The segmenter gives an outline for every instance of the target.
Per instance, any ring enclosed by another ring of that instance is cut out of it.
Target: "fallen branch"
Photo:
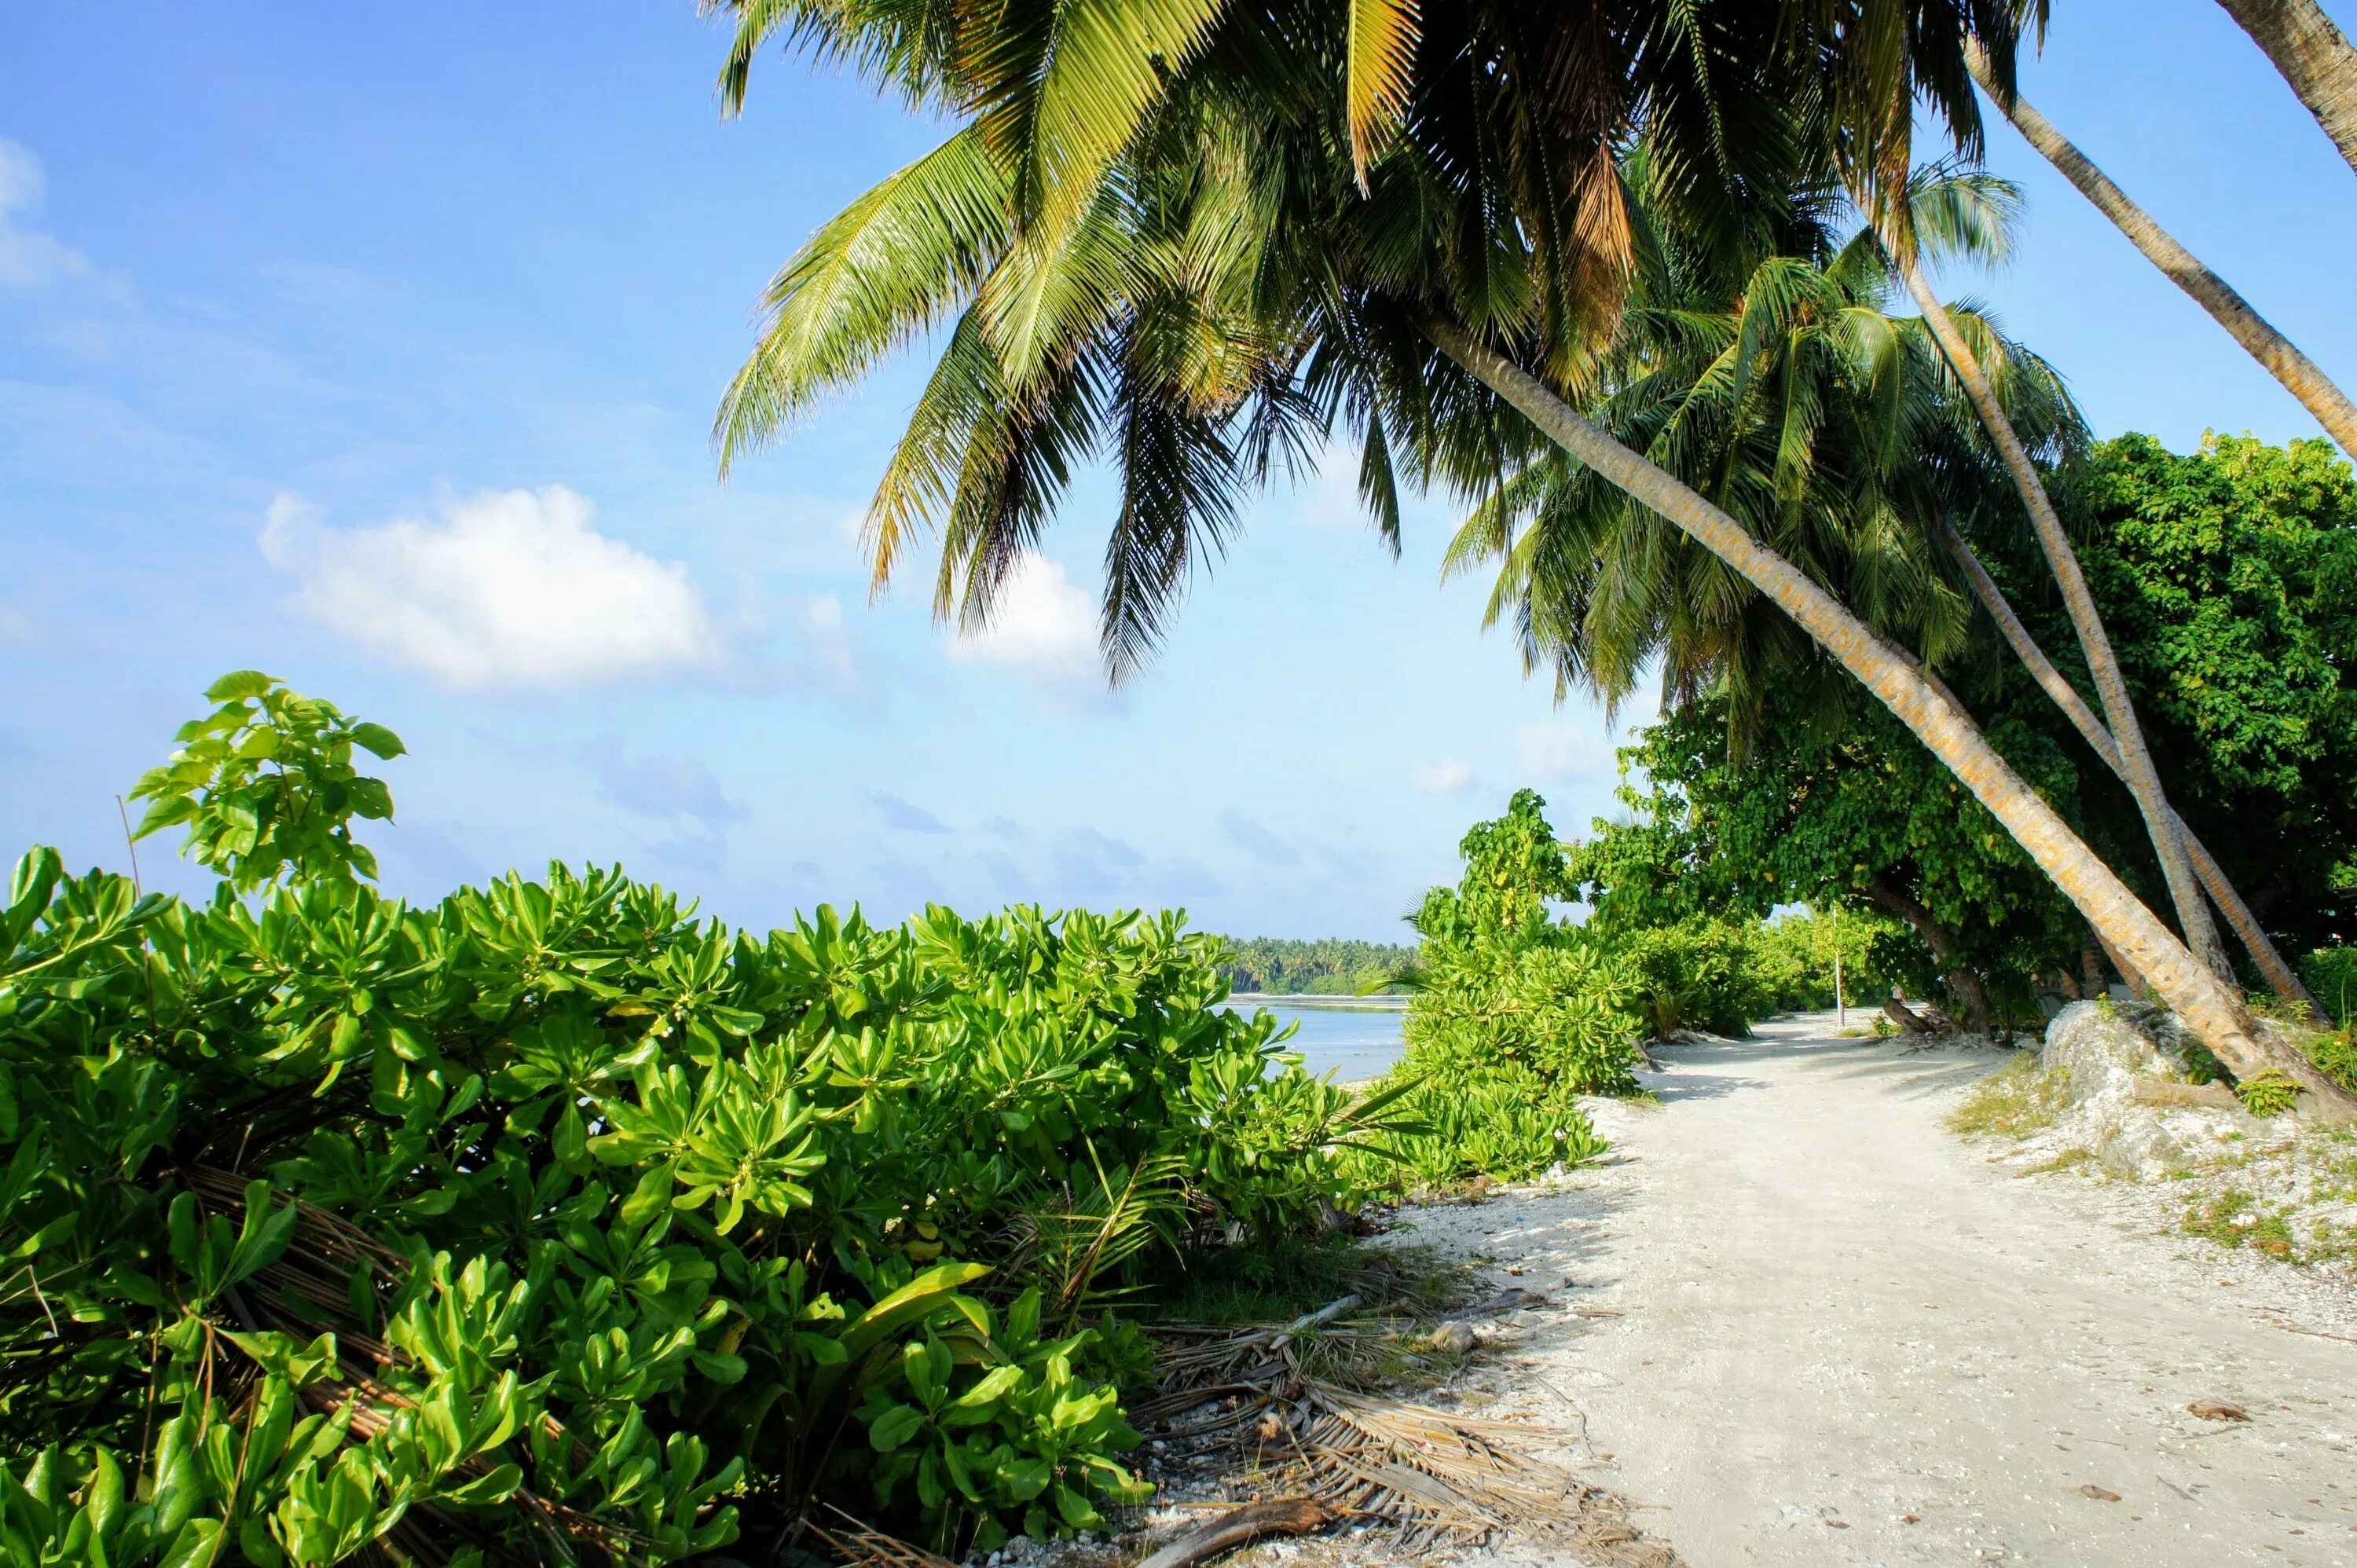
[[[1255,1503],[1238,1508],[1192,1530],[1152,1553],[1137,1568],[1187,1568],[1273,1534],[1303,1535],[1321,1530],[1340,1517],[1312,1498],[1297,1498]]]

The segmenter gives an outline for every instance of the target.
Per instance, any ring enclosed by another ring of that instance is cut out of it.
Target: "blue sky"
[[[1523,680],[1512,645],[1479,628],[1482,585],[1437,582],[1448,510],[1423,505],[1394,563],[1353,512],[1346,474],[1265,499],[1228,557],[1199,583],[1161,660],[1123,694],[1107,696],[1087,661],[1104,490],[1084,483],[995,639],[962,646],[931,626],[920,578],[871,607],[855,551],[856,521],[919,371],[903,361],[718,487],[706,433],[762,283],[813,228],[935,134],[848,81],[765,59],[744,120],[722,124],[710,91],[721,39],[688,4],[223,4],[0,12],[0,840],[58,843],[76,864],[124,862],[115,800],[222,670],[259,666],[401,731],[414,754],[389,767],[401,817],[374,838],[393,889],[422,897],[517,864],[616,858],[750,924],[827,899],[894,918],[925,902],[1186,905],[1199,924],[1246,934],[1397,936],[1399,912],[1451,868],[1462,828],[1531,783],[1566,830],[1609,808],[1615,737],[1595,708]],[[2199,0],[2062,4],[2048,50],[2024,75],[2039,106],[2328,369],[2357,375],[2346,258],[2357,252],[2357,179],[2222,11]],[[2298,408],[2000,125],[1990,161],[2029,190],[2025,253],[2003,276],[1953,280],[2060,365],[2101,432],[2147,428],[2182,449],[2210,428],[2314,435]],[[149,880],[194,886],[160,842],[142,850]]]

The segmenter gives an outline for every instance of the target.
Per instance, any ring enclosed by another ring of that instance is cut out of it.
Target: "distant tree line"
[[[1274,994],[1349,995],[1379,987],[1394,990],[1383,983],[1411,964],[1416,953],[1414,946],[1336,939],[1303,940],[1257,938],[1247,940],[1231,938],[1224,972],[1233,991]]]

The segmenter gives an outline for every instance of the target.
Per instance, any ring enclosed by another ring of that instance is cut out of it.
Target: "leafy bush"
[[[437,1562],[661,1562],[699,1552],[864,1487],[882,1521],[948,1549],[1096,1525],[1103,1506],[1138,1499],[1118,1386],[1139,1376],[1137,1332],[1100,1311],[1104,1294],[1194,1236],[1283,1233],[1352,1196],[1342,1144],[1393,1133],[1280,1050],[1274,1019],[1223,1011],[1217,942],[1161,918],[1013,911],[976,922],[937,908],[895,929],[827,911],[762,938],[699,919],[672,894],[602,869],[503,878],[422,909],[378,895],[348,818],[391,812],[382,784],[350,774],[349,747],[397,756],[399,741],[257,677],[232,677],[152,789],[151,826],[181,823],[225,884],[207,906],[147,895],[111,873],[68,877],[53,850],[23,857],[0,917],[0,1557],[11,1562],[329,1563],[368,1550]]]
[[[2351,1022],[2353,1007],[2357,1007],[2357,948],[2331,947],[2313,950],[2300,961],[2300,977],[2321,1005],[2344,1026]]]
[[[2302,1088],[2295,1079],[2278,1069],[2267,1069],[2238,1082],[2234,1087],[2235,1093],[2251,1114],[2265,1118],[2281,1114],[2293,1109]]]
[[[1655,1038],[1669,1039],[1680,1029],[1695,1029],[1735,1037],[1748,1033],[1750,1023],[1775,1011],[1775,994],[1761,971],[1757,928],[1732,920],[1695,918],[1671,925],[1622,932],[1610,945],[1635,980],[1641,1007]]]
[[[1399,1171],[1426,1185],[1443,1185],[1479,1174],[1511,1179],[1600,1155],[1605,1147],[1577,1102],[1582,1094],[1631,1092],[1641,1055],[1637,983],[1628,966],[1609,958],[1573,927],[1547,918],[1547,904],[1571,891],[1564,859],[1535,793],[1516,793],[1505,817],[1471,828],[1459,848],[1467,865],[1458,886],[1430,889],[1414,920],[1423,942],[1405,1030],[1406,1052],[1377,1092],[1394,1096],[1414,1130],[1370,1141]],[[1354,1163],[1372,1184],[1384,1172],[1363,1154]]]
[[[2327,1077],[2345,1089],[2357,1092],[2357,1032],[2344,1026],[2337,1030],[2317,1033],[2307,1036],[2302,1043],[2308,1056]]]
[[[1400,1106],[1419,1132],[1385,1144],[1403,1167],[1426,1185],[1442,1185],[1478,1174],[1515,1180],[1560,1163],[1576,1164],[1604,1150],[1577,1101],[1582,1094],[1625,1093],[1636,1088],[1631,1069],[1641,1061],[1633,1018],[1633,992],[1623,973],[1588,949],[1573,943],[1491,941],[1434,952],[1405,1024],[1406,1051],[1382,1088],[1413,1084]]]

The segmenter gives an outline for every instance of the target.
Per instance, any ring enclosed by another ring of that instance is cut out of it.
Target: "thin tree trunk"
[[[2094,933],[2090,927],[2088,944],[2083,948],[2081,955],[2081,981],[2084,1000],[2093,1000],[2104,993],[2106,983],[2104,977],[2104,955]]]
[[[1945,546],[1961,565],[1974,591],[2005,639],[2038,682],[2110,769],[2126,781],[2126,764],[2112,736],[2077,691],[2045,655],[1967,542],[1943,516],[1938,525]],[[2282,1000],[2303,1009],[2319,1025],[2329,1022],[2316,1001],[2284,958],[2209,850],[2179,816],[2176,822],[2195,873],[2239,937],[2273,991]]]
[[[1932,952],[1947,983],[1964,1006],[1969,1028],[1977,1034],[1992,1034],[1996,1016],[1985,985],[1979,976],[1957,957],[1948,934],[1925,905],[1878,877],[1865,885],[1866,895],[1895,914],[1914,929]]]
[[[1910,1035],[1927,1035],[1933,1032],[1933,1026],[1895,996],[1886,998],[1881,1004],[1881,1012],[1900,1028],[1902,1033]]]
[[[2010,472],[2061,589],[2125,765],[2124,776],[2147,824],[2189,948],[2222,981],[2232,983],[2233,972],[2147,750],[2121,671],[2075,553],[2029,456],[1997,401],[1992,383],[1911,254],[1901,263],[1906,284]]]
[[[2001,94],[1986,56],[1975,44],[1967,57],[1975,80],[2018,131],[2166,275],[2193,299],[2289,392],[2346,452],[2357,456],[2357,406],[2322,371],[2228,285],[2169,234],[2021,96]]]
[[[2276,1068],[2302,1083],[2314,1111],[2340,1121],[2357,1117],[2357,1102],[2301,1057],[2255,1031],[2238,995],[2195,957],[2075,835],[2053,808],[2029,787],[1955,705],[1942,696],[1886,642],[1818,585],[1695,491],[1587,420],[1544,384],[1449,320],[1429,319],[1423,329],[1443,352],[1519,411],[1555,445],[1731,565],[1856,676],[1974,793],[2097,929],[2107,931],[2154,981],[2177,1014],[2239,1078]]]
[[[2222,6],[2264,51],[2353,168],[2357,167],[2357,51],[2315,0],[2220,0]]]

